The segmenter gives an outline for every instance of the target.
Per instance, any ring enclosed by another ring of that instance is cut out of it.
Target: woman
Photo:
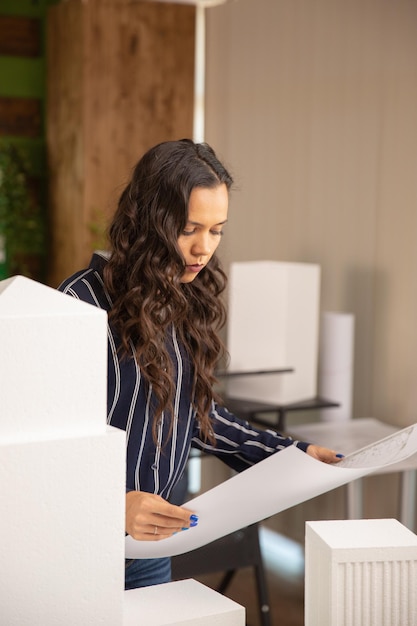
[[[295,445],[315,458],[331,464],[339,459],[333,451],[260,430],[238,419],[221,406],[213,390],[215,380],[214,369],[225,351],[217,333],[225,320],[225,309],[220,297],[226,286],[226,277],[215,254],[227,221],[229,192],[233,180],[209,146],[186,139],[162,143],[149,150],[136,165],[130,182],[122,193],[109,232],[109,258],[95,254],[89,267],[66,280],[59,289],[64,292],[108,311],[108,423],[126,431],[127,459],[126,492],[126,532],[138,540],[158,541],[197,524],[198,520],[192,511],[169,503],[170,494],[184,472],[191,446],[217,456],[235,470],[240,471],[289,445]],[[170,581],[170,559],[129,560],[126,564],[126,589]]]

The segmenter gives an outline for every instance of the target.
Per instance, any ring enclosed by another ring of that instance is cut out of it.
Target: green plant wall
[[[45,52],[45,25],[47,8],[54,1],[48,0],[0,0],[0,168],[3,162],[3,170],[0,175],[0,280],[15,273],[21,273],[41,281],[44,277],[47,254],[47,192],[47,175],[45,129],[46,63]],[[16,168],[20,170],[20,183],[13,186],[10,172],[16,173]],[[25,201],[31,206],[25,208],[28,219],[27,226],[22,218]],[[32,260],[21,261],[25,255],[22,246],[27,245],[27,254]],[[20,250],[19,259],[10,257],[17,246]],[[34,247],[29,244],[32,237],[43,244]],[[27,189],[27,199],[23,199],[23,188],[21,182]],[[10,166],[10,158],[15,159],[14,165]],[[17,231],[10,228],[15,223]],[[10,170],[4,169],[7,162]]]

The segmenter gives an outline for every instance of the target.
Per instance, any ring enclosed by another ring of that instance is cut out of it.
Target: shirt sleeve
[[[305,452],[309,443],[295,440],[290,437],[286,437],[274,431],[258,429],[246,421],[240,419],[223,407],[213,402],[212,409],[210,415],[215,437],[215,445],[202,439],[199,427],[197,423],[192,441],[192,446],[217,457],[223,461],[234,470],[241,471],[277,452],[289,446],[294,445]]]

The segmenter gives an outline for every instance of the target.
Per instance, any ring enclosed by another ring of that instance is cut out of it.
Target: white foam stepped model
[[[311,399],[317,395],[317,374],[320,290],[320,266],[313,264],[270,261],[232,262],[230,270],[228,323],[227,339],[231,371],[250,371],[290,367],[294,369],[292,373],[237,377],[229,378],[226,391],[230,397],[279,404],[283,404]]]
[[[191,589],[189,581],[182,581],[173,587],[161,585],[156,605],[154,591],[149,594],[124,591],[125,432],[106,425],[107,316],[105,312],[31,280],[18,276],[0,282],[0,395],[1,409],[0,432],[1,501],[0,530],[0,623],[9,626],[78,626],[82,625],[119,626],[131,624],[198,624],[202,626],[244,626],[244,609],[211,590]],[[160,613],[166,618],[165,607],[175,600],[176,611],[170,621],[154,621]],[[196,592],[201,604],[197,620],[197,609],[190,592]],[[154,615],[153,622],[141,619],[141,614]],[[195,617],[188,619],[194,609]]]
[[[0,397],[1,407],[0,434],[1,499],[0,532],[0,622],[10,626],[104,624],[114,626],[122,623],[124,594],[124,523],[125,433],[106,425],[106,356],[107,342],[106,313],[22,276],[0,281]]]
[[[306,522],[305,604],[305,626],[412,626],[416,624],[417,608],[417,536],[395,519],[373,519],[369,520],[346,520]]]

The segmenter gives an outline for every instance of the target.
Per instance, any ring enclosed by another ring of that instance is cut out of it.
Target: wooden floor
[[[302,548],[285,539],[275,535],[274,537],[266,537],[261,541],[268,586],[270,605],[271,626],[304,626],[304,564]],[[225,593],[229,597],[246,608],[246,622],[248,626],[261,626],[261,622],[256,589],[256,584],[252,568],[244,568],[237,571]],[[222,578],[222,573],[195,577],[202,583],[214,589],[219,585]],[[277,543],[280,547],[276,551]]]

